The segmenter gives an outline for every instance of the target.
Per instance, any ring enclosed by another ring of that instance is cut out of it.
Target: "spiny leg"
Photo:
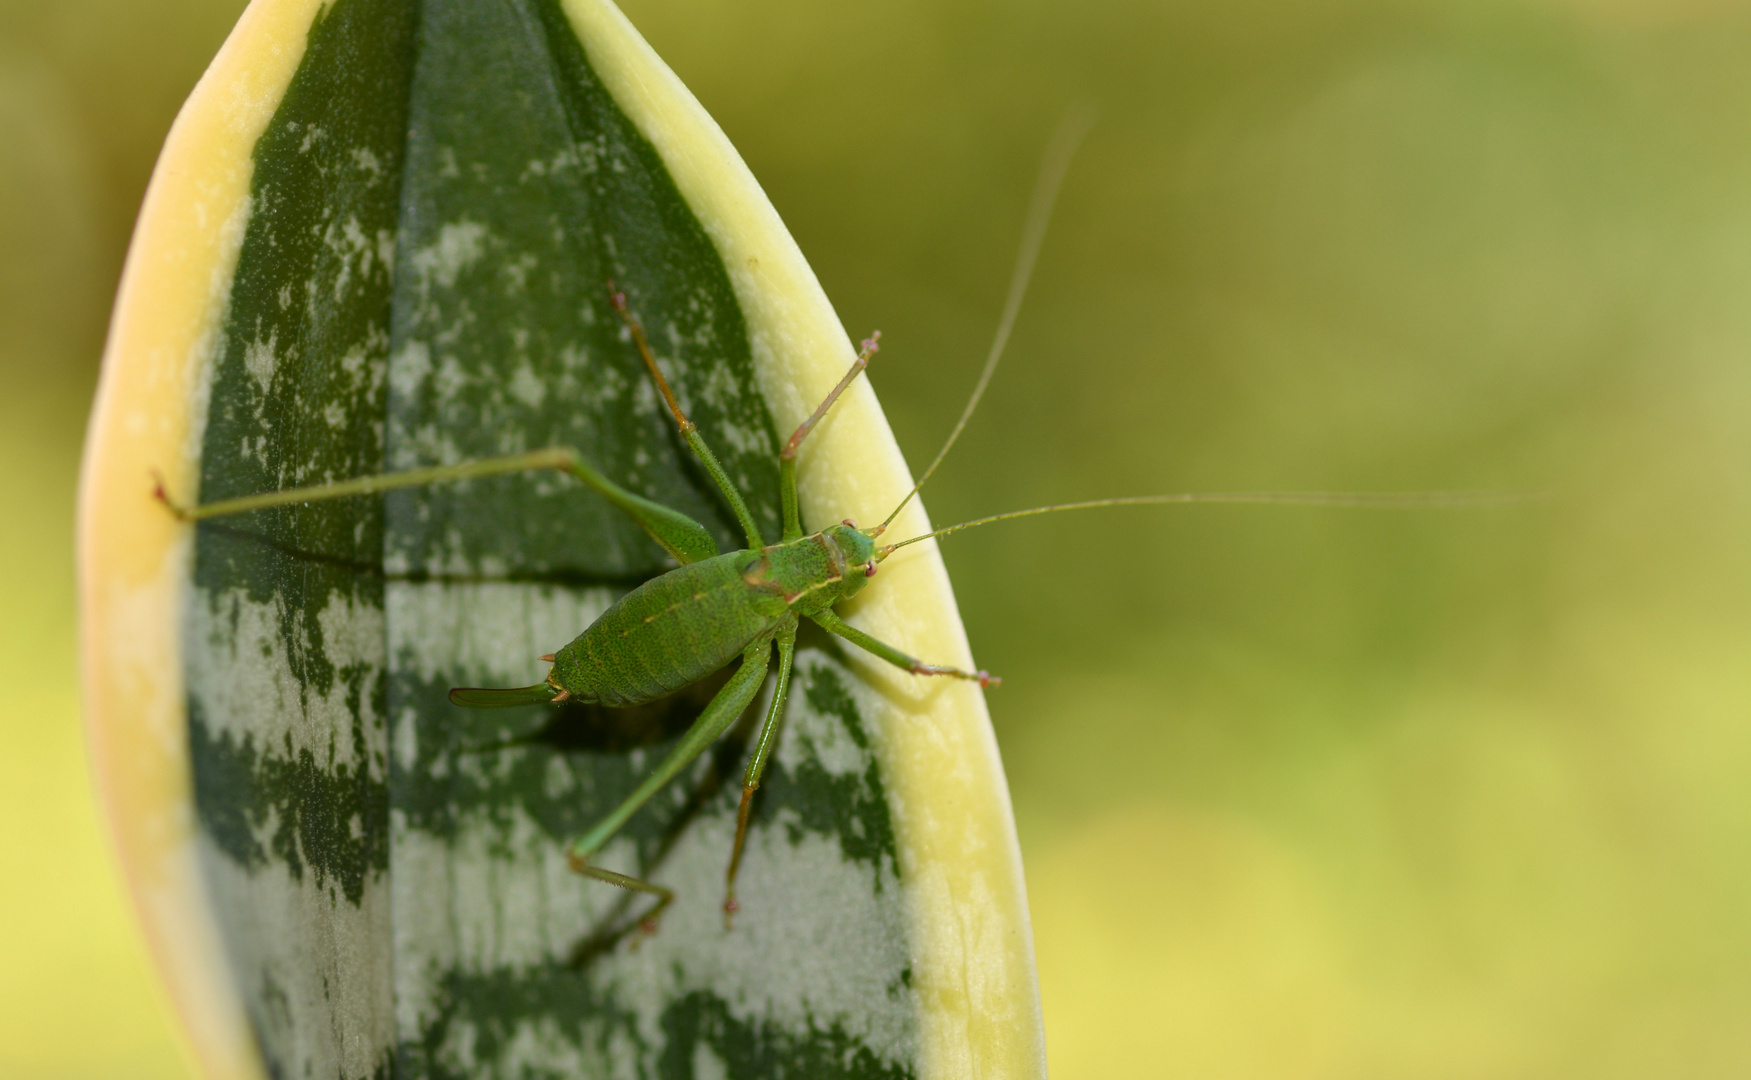
[[[777,630],[778,672],[772,700],[761,728],[748,767],[738,808],[736,833],[730,862],[726,874],[726,891],[723,906],[725,930],[731,929],[734,915],[739,908],[735,893],[735,883],[744,850],[753,796],[759,787],[762,776],[781,729],[793,666],[798,620],[794,614],[788,616]]]
[[[948,666],[927,664],[872,636],[851,626],[830,609],[810,616],[823,628],[848,640],[876,656],[913,674],[947,676],[977,682],[983,687],[1001,685],[1001,679],[983,670],[972,672]]]
[[[629,797],[570,846],[567,859],[573,871],[619,887],[656,896],[659,900],[640,922],[647,932],[654,932],[657,919],[675,897],[672,890],[637,877],[621,874],[591,865],[590,858],[613,838],[634,813],[735,722],[753,699],[765,678],[771,651],[771,639],[762,639],[745,650],[740,668],[716,695],[668,757],[652,771]]]
[[[636,347],[678,425],[680,433],[698,458],[727,501],[746,535],[750,548],[758,550],[766,545],[742,497],[730,481],[720,462],[699,433],[695,424],[683,412],[677,398],[657,364],[640,323],[629,307],[624,293],[616,290],[611,281],[608,285],[611,305],[628,329]]]
[[[717,555],[716,543],[707,530],[685,514],[632,493],[615,484],[569,447],[554,447],[521,454],[358,477],[333,483],[268,492],[188,507],[172,501],[159,477],[153,494],[180,520],[192,522],[279,506],[377,494],[392,490],[537,470],[555,470],[572,476],[599,493],[643,528],[683,565]]]
[[[796,456],[801,443],[855,379],[867,366],[870,360],[879,349],[880,331],[876,330],[862,342],[859,354],[847,372],[810,416],[802,422],[788,440],[780,455],[784,534],[783,540],[787,543],[804,535],[800,523],[796,485]]]

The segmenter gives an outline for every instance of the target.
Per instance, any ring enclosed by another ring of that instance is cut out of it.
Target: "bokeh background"
[[[1539,506],[1431,512],[1206,507],[1127,510],[1010,524],[948,540],[946,552],[978,660],[1007,678],[990,696],[1025,850],[1053,1075],[1076,1078],[1707,1078],[1751,1075],[1751,1],[1702,0],[906,0],[856,5],[787,0],[626,0],[626,10],[742,148],[855,333],[886,332],[873,380],[914,464],[931,456],[969,390],[1000,306],[1038,155],[1062,114],[1088,100],[1101,117],[1073,168],[1004,371],[929,499],[942,522],[1047,501],[1172,490],[1525,488],[1550,494]],[[243,6],[238,0],[3,0],[0,14],[0,874],[0,1075],[29,1078],[189,1078],[108,858],[83,760],[75,679],[71,521],[77,454],[113,288],[144,182],[173,113]]]

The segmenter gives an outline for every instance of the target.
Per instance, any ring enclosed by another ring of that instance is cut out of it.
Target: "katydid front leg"
[[[893,646],[851,626],[830,609],[810,616],[818,625],[832,633],[841,636],[876,656],[912,674],[921,675],[939,675],[979,682],[982,687],[1001,685],[1001,679],[983,670],[972,672],[948,666],[927,664]]]
[[[804,535],[800,520],[799,503],[796,479],[796,459],[800,445],[860,373],[865,370],[874,354],[879,350],[881,330],[875,330],[870,337],[862,342],[858,355],[846,373],[808,418],[804,420],[793,433],[780,453],[781,489],[784,529],[783,541],[787,543],[800,538]]]
[[[575,872],[615,886],[655,896],[659,900],[640,922],[647,933],[654,931],[658,917],[674,899],[674,891],[648,881],[592,865],[589,859],[614,837],[630,817],[733,724],[755,697],[768,671],[772,638],[763,638],[748,647],[735,674],[715,696],[669,756],[645,778],[633,794],[578,839],[568,849],[569,865]]]

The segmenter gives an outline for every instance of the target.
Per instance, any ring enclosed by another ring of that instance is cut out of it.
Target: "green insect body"
[[[668,385],[623,294],[610,287],[611,301],[685,440],[727,503],[747,538],[748,548],[720,554],[708,530],[688,516],[619,487],[570,448],[555,447],[518,455],[364,477],[308,488],[269,492],[185,509],[171,502],[160,483],[156,494],[183,520],[195,521],[266,508],[537,469],[565,472],[602,496],[642,527],[680,565],[626,593],[571,642],[545,658],[553,664],[545,682],[517,689],[452,689],[450,701],[468,708],[499,708],[576,700],[612,708],[645,704],[707,677],[740,657],[740,664],[673,749],[623,802],[568,846],[569,865],[583,875],[657,898],[643,922],[648,930],[675,895],[664,886],[593,865],[592,859],[643,805],[731,726],[752,704],[777,658],[774,690],[747,765],[726,881],[725,922],[736,912],[735,881],[747,834],[752,801],[778,737],[790,684],[799,622],[805,618],[909,673],[997,683],[988,673],[926,663],[843,622],[833,606],[865,589],[881,561],[908,544],[1009,518],[1100,506],[1204,502],[1256,502],[1375,506],[1460,506],[1512,501],[1497,493],[1433,493],[1425,495],[1343,495],[1312,493],[1224,493],[1161,495],[1061,504],[999,514],[877,547],[876,540],[936,470],[978,404],[1014,322],[1055,193],[1086,120],[1071,122],[1061,132],[1043,167],[997,340],[969,402],[942,450],[885,522],[862,530],[849,521],[806,535],[799,524],[796,454],[808,434],[868,364],[880,335],[868,339],[848,372],[790,438],[779,457],[784,536],[769,546],[727,475]]]
[[[547,680],[530,687],[503,689],[457,688],[449,694],[453,704],[476,709],[574,701],[618,708],[645,704],[706,678],[740,656],[741,664],[676,746],[623,803],[570,845],[570,865],[581,874],[658,898],[645,920],[647,929],[674,897],[671,889],[593,865],[592,858],[643,805],[742,715],[762,686],[777,650],[777,683],[745,775],[724,900],[726,926],[737,907],[733,886],[746,840],[749,812],[784,716],[800,620],[806,618],[910,672],[995,683],[987,673],[926,664],[849,626],[831,610],[863,589],[893,546],[878,549],[874,539],[886,525],[861,530],[849,521],[806,535],[799,522],[795,459],[802,441],[868,363],[880,334],[867,341],[851,369],[785,445],[780,468],[784,537],[769,546],[711,450],[679,405],[622,294],[611,289],[612,302],[679,429],[743,527],[750,547],[720,555],[708,531],[689,517],[621,489],[568,448],[367,477],[314,487],[266,493],[184,509],[170,502],[160,483],[157,494],[179,516],[191,522],[280,505],[375,494],[389,490],[534,469],[565,471],[599,493],[644,529],[682,565],[640,585],[614,603],[573,641],[544,659],[552,664]]]
[[[815,615],[861,590],[873,565],[874,542],[856,529],[842,526],[758,551],[740,550],[682,567],[644,583],[612,605],[593,625],[555,654],[549,682],[557,693],[582,702],[618,707],[642,704],[682,688],[716,671],[760,639],[771,639],[788,620]]]

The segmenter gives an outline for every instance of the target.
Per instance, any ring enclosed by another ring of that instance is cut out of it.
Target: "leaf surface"
[[[120,680],[122,623],[175,619],[181,684],[141,698],[186,752],[127,766],[193,809],[186,835],[143,844],[123,835],[161,951],[183,921],[149,912],[182,903],[199,924],[171,978],[216,1075],[247,1069],[245,1043],[275,1076],[804,1076],[1031,1075],[1038,1067],[1038,1022],[1012,826],[978,696],[968,687],[921,686],[805,634],[785,733],[756,804],[736,929],[726,933],[718,906],[752,715],[631,821],[598,862],[672,885],[680,895],[657,936],[636,947],[637,898],[570,873],[563,845],[619,803],[694,717],[721,679],[636,710],[527,706],[480,713],[451,703],[452,687],[524,686],[616,596],[669,566],[665,553],[615,509],[568,478],[533,474],[256,512],[168,533],[126,483],[151,460],[209,500],[560,444],[574,446],[617,483],[704,521],[726,551],[744,544],[731,515],[678,438],[606,298],[610,280],[627,293],[670,380],[770,538],[778,536],[776,433],[795,423],[850,359],[850,348],[792,243],[721,135],[612,8],[594,0],[339,0],[326,6],[263,0],[251,10],[178,124],[142,222],[112,337],[85,488],[88,686]],[[811,445],[804,492],[810,518],[875,517],[905,488],[905,470],[865,386]],[[850,613],[866,629],[954,662],[966,651],[933,550],[883,575],[879,596]],[[150,308],[141,267],[193,230],[205,244],[176,273],[216,272],[219,296],[190,286]],[[114,546],[133,527],[165,553],[124,620]],[[178,417],[132,453],[123,448],[129,380],[154,385]],[[234,90],[249,56],[291,50],[270,108]],[[95,709],[96,740],[126,760],[127,716]],[[206,184],[198,214],[175,199],[192,163]],[[219,999],[240,1003],[246,1039],[210,1017]],[[120,766],[110,796],[118,819],[139,799]]]

